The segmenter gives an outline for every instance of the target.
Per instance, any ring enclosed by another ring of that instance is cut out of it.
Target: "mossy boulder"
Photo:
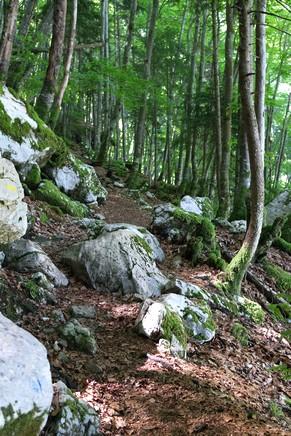
[[[44,201],[53,206],[59,207],[63,212],[68,214],[72,216],[83,218],[88,216],[89,212],[88,208],[83,204],[70,198],[65,194],[61,192],[57,186],[50,180],[44,180],[34,192],[33,191],[34,198]]]
[[[154,209],[152,225],[152,230],[156,233],[174,243],[180,244],[184,246],[184,255],[191,260],[192,264],[207,262],[213,266],[221,269],[225,268],[226,264],[221,258],[220,251],[216,239],[215,227],[209,219],[186,211],[169,203],[157,205]]]
[[[92,166],[86,164],[76,157],[70,152],[61,166],[58,166],[47,168],[47,172],[51,176],[58,188],[74,199],[84,203],[92,203],[97,201],[100,204],[106,200],[107,196],[107,192],[100,182],[95,170]]]
[[[41,176],[41,170],[39,166],[35,161],[34,163],[28,164],[21,170],[20,171],[20,176],[22,181],[31,189],[36,189],[39,185],[41,182],[42,177]]]
[[[87,353],[92,355],[96,354],[97,350],[97,345],[94,337],[91,332],[88,328],[82,326],[77,320],[73,319],[67,323],[63,326],[61,326],[59,330],[62,337],[67,341],[69,348]]]
[[[39,435],[46,422],[52,398],[53,393],[50,369],[49,363],[47,359],[47,351],[41,343],[29,333],[18,326],[0,314],[0,342],[4,351],[1,355],[0,364],[0,371],[1,375],[0,380],[0,436],[35,436]]]
[[[171,346],[173,336],[186,351],[189,340],[195,341],[199,343],[203,343],[212,340],[215,335],[215,331],[216,327],[213,318],[212,313],[207,303],[201,300],[191,300],[182,295],[170,293],[162,296],[156,300],[147,299],[142,306],[136,322],[136,327],[139,333],[153,339],[165,338]]]
[[[60,436],[69,435],[96,436],[101,435],[100,428],[99,416],[95,410],[83,401],[76,398],[68,387],[63,382],[59,381],[54,386],[54,390],[53,411],[50,417],[47,425],[45,429],[45,434],[48,436]]]
[[[291,217],[291,191],[284,191],[277,196],[269,203],[265,206],[264,221],[264,225],[272,225],[277,217],[278,218],[290,215]],[[291,240],[289,240],[284,236],[283,236],[289,243]],[[290,233],[290,226],[289,231]],[[290,224],[290,219],[289,222]]]
[[[64,141],[60,138],[42,121],[31,107],[15,96],[4,85],[3,91],[0,95],[0,152],[2,156],[10,159],[18,168],[22,168],[35,161],[41,168],[45,165],[51,157],[55,156],[56,160],[62,160],[68,151],[67,147]]]
[[[186,195],[181,199],[180,204],[180,208],[187,212],[196,214],[197,215],[206,217],[212,220],[215,216],[215,209],[210,198],[206,197],[192,197],[188,195]]]

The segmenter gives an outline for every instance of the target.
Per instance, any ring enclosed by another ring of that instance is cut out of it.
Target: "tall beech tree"
[[[4,23],[2,33],[0,48],[0,80],[5,82],[7,78],[11,59],[13,44],[16,31],[16,23],[19,6],[19,0],[10,0],[7,6],[7,10],[5,12],[5,2],[4,5]]]
[[[48,121],[51,107],[52,107],[56,92],[57,83],[59,72],[61,65],[64,42],[67,8],[67,0],[55,0],[54,4],[53,25],[53,31],[51,44],[50,48],[48,66],[41,91],[36,103],[35,107],[39,115],[46,121]]]
[[[252,94],[252,80],[253,70],[251,60],[251,14],[250,14],[252,2],[249,0],[238,0],[240,45],[239,48],[239,65],[241,77],[240,83],[241,107],[248,143],[251,174],[250,201],[251,202],[250,219],[247,231],[242,246],[228,266],[223,278],[225,287],[230,291],[239,294],[243,278],[255,254],[260,238],[263,223],[264,205],[264,144],[261,139]],[[265,85],[264,81],[265,73],[264,75],[265,61],[264,56],[256,57],[256,70],[260,75],[260,80],[257,79],[256,86],[262,90]],[[261,53],[265,52],[266,39],[262,36],[256,40],[256,44],[262,45],[257,51]]]

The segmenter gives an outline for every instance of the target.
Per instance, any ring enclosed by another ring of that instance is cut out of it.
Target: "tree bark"
[[[13,45],[16,29],[16,22],[18,13],[19,5],[19,0],[10,0],[5,17],[4,22],[3,30],[1,38],[0,53],[0,81],[6,82],[7,77],[11,59]]]
[[[219,70],[218,59],[218,37],[217,14],[217,0],[212,0],[212,27],[213,49],[213,78],[214,82],[215,104],[216,113],[215,115],[216,147],[216,174],[217,190],[220,198],[220,179],[221,157],[222,143],[221,110],[220,84]]]
[[[256,0],[256,10],[261,12],[256,12],[256,76],[255,99],[255,109],[261,143],[264,147],[265,143],[265,89],[266,67],[266,32],[265,28],[266,6],[267,0]]]
[[[64,75],[60,85],[58,91],[55,96],[53,105],[51,111],[50,125],[54,129],[58,120],[61,109],[61,107],[65,92],[68,85],[73,57],[75,42],[77,25],[78,5],[78,0],[72,0],[72,12],[70,33],[69,35],[67,53],[64,68]]]
[[[227,26],[225,44],[225,60],[224,83],[224,93],[223,116],[223,125],[221,158],[220,175],[220,187],[219,192],[220,194],[218,215],[224,218],[228,218],[230,211],[229,173],[232,132],[232,107],[233,85],[233,48],[234,36],[233,21],[234,17],[233,8],[230,0],[226,0],[226,18]]]
[[[238,0],[239,15],[240,53],[240,70],[241,78],[240,89],[242,105],[242,109],[248,141],[251,173],[251,212],[250,220],[244,241],[240,250],[232,260],[223,276],[223,283],[226,289],[233,293],[240,293],[241,285],[244,276],[255,254],[257,248],[261,233],[263,221],[264,201],[264,147],[260,140],[258,125],[251,92],[252,70],[250,51],[251,44],[250,34],[251,18],[249,12],[251,9],[251,0]],[[266,43],[263,39],[261,43]]]
[[[138,114],[137,126],[136,128],[134,144],[134,156],[132,169],[132,173],[130,178],[129,183],[133,182],[134,176],[140,168],[141,161],[144,141],[144,137],[146,116],[147,96],[147,92],[144,92]],[[144,78],[147,82],[151,76],[151,69],[152,57],[154,45],[154,41],[155,31],[159,8],[159,0],[153,0],[148,33],[146,47],[146,56],[144,66]]]
[[[53,32],[51,45],[50,49],[48,66],[42,88],[35,107],[37,112],[44,121],[48,120],[50,111],[54,100],[58,76],[61,64],[64,42],[67,6],[67,0],[55,0],[54,6],[53,25]]]

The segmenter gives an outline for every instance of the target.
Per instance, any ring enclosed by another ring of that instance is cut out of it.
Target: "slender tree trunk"
[[[265,26],[266,8],[267,0],[256,0],[256,10],[261,12],[256,12],[256,76],[255,99],[255,108],[261,144],[265,145],[265,96],[266,62],[266,43],[265,45],[266,33]]]
[[[224,83],[224,93],[223,116],[223,125],[222,146],[221,155],[220,178],[220,187],[219,192],[220,194],[218,215],[224,218],[228,218],[230,211],[229,173],[232,132],[232,107],[233,85],[233,49],[234,35],[233,22],[234,16],[233,11],[233,7],[230,0],[226,0],[226,18],[227,26],[225,44],[225,60]]]
[[[217,13],[217,0],[212,0],[212,27],[213,49],[213,76],[214,82],[215,104],[216,114],[215,114],[216,148],[216,173],[217,189],[220,198],[220,172],[221,164],[222,142],[222,134],[221,111],[220,84],[219,72],[218,57],[218,36]]]
[[[67,0],[55,0],[54,6],[53,27],[53,32],[51,45],[50,49],[48,66],[42,89],[36,103],[36,110],[40,116],[42,118],[46,121],[48,120],[50,111],[54,100],[58,76],[61,64],[64,42],[67,6]]]
[[[241,248],[234,258],[233,258],[224,274],[224,284],[227,290],[233,293],[240,293],[241,285],[244,276],[255,254],[257,248],[261,233],[263,221],[264,203],[264,147],[260,140],[258,125],[254,105],[252,99],[251,87],[252,67],[250,60],[250,50],[251,44],[250,33],[251,19],[250,15],[251,5],[251,0],[238,0],[239,15],[240,49],[240,62],[241,84],[240,89],[242,104],[242,109],[248,141],[251,173],[251,203],[250,220],[245,238]],[[261,39],[260,44],[265,44],[265,40]],[[262,62],[259,58],[256,62]]]
[[[277,189],[278,184],[280,176],[280,172],[284,153],[285,145],[287,140],[288,130],[288,126],[290,118],[290,109],[291,97],[291,93],[289,93],[286,110],[281,131],[280,138],[279,149],[277,158],[276,162],[274,180],[274,189]]]
[[[138,172],[140,168],[142,154],[144,141],[145,126],[146,116],[147,96],[147,92],[144,92],[138,114],[138,118],[136,130],[135,134],[134,149],[134,156],[132,170],[132,175],[131,180],[129,183],[134,180],[134,174]],[[144,78],[147,82],[151,76],[151,69],[152,57],[154,45],[154,41],[155,31],[159,8],[159,0],[153,0],[148,32],[146,47],[146,55],[144,67]]]
[[[19,0],[10,0],[5,17],[0,47],[0,81],[5,82],[7,78],[9,69],[12,52],[13,45],[16,29],[16,22],[18,13],[19,5]]]
[[[71,66],[73,58],[76,34],[77,23],[78,7],[78,0],[72,0],[72,12],[70,34],[69,34],[67,51],[65,63],[64,68],[64,75],[60,85],[58,91],[55,96],[53,105],[51,110],[51,114],[50,123],[53,129],[55,128],[61,109],[61,107],[65,92],[68,85],[70,74]]]

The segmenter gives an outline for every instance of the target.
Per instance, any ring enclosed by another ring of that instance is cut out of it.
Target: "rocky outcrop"
[[[187,349],[187,344],[191,339],[200,343],[210,341],[215,336],[215,325],[210,308],[204,301],[197,300],[193,301],[182,295],[170,293],[162,296],[156,300],[148,299],[144,302],[142,306],[136,322],[136,327],[139,333],[144,335],[152,339],[164,338],[171,344],[174,337],[174,342],[178,341],[183,348]]]
[[[20,239],[5,247],[5,258],[4,265],[19,272],[41,272],[46,275],[48,279],[52,281],[55,286],[60,287],[68,285],[68,280],[64,274],[58,269],[48,256],[37,243],[24,239]]]
[[[31,108],[18,98],[16,98],[5,86],[0,88],[0,152],[4,158],[5,156],[14,163],[18,169],[34,162],[38,163],[40,167],[44,166],[52,155],[56,153],[63,153],[66,148],[63,140],[56,136],[39,118],[32,108]]]
[[[35,338],[29,333],[22,329],[0,314],[0,347],[2,351],[0,361],[0,434],[17,436],[28,435],[38,435],[46,422],[53,395],[50,369],[45,347]]]
[[[188,195],[186,195],[181,199],[180,204],[180,208],[187,212],[192,213],[193,213],[200,216],[204,216],[210,219],[213,219],[215,215],[213,206],[211,200],[207,197],[192,197]]]
[[[26,233],[27,227],[27,205],[22,201],[24,197],[24,192],[17,173],[13,164],[13,163],[6,159],[0,157],[0,243],[4,243],[11,242],[21,237]]]
[[[152,250],[148,243],[134,231],[126,229],[120,229],[115,231],[102,233],[97,239],[79,243],[74,245],[64,252],[62,256],[65,263],[71,266],[73,272],[94,288],[107,289],[112,292],[121,292],[124,294],[137,294],[143,299],[154,296],[160,296],[162,286],[167,282],[166,277],[159,271],[153,259]]]
[[[94,436],[102,435],[99,429],[100,425],[99,421],[99,417],[96,411],[82,400],[77,399],[66,385],[63,382],[59,381],[54,385],[54,397],[53,404],[54,410],[49,419],[45,434],[48,436]]]
[[[291,192],[289,191],[285,191],[281,193],[270,202],[265,208],[265,225],[272,225],[274,222],[276,218],[287,216],[291,214]]]
[[[70,152],[66,158],[66,162],[62,167],[49,168],[48,172],[54,181],[58,188],[74,199],[86,203],[93,203],[97,201],[99,205],[107,199],[107,192],[100,182],[95,170],[92,166],[86,164],[72,154]]]

